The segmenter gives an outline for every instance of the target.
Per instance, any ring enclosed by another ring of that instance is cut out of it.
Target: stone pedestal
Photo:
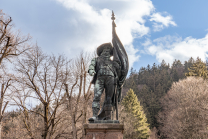
[[[123,134],[124,126],[123,124],[115,123],[93,123],[89,124],[85,124],[84,126],[85,132],[85,139],[123,139]]]

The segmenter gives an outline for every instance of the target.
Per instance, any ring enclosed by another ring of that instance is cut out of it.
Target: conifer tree
[[[189,68],[188,67],[189,72],[184,74],[187,76],[194,76],[203,77],[204,79],[208,78],[208,73],[206,65],[206,63],[205,63],[199,58],[197,58],[196,62],[194,62],[192,66]]]
[[[176,70],[175,68],[173,71],[173,81],[177,82],[179,80],[179,76],[177,71]]]
[[[192,57],[187,61],[186,60],[184,64],[185,72],[188,72],[188,68],[190,68],[193,64],[195,61]]]
[[[136,121],[134,123],[134,127],[135,133],[137,137],[135,138],[142,139],[147,139],[149,136],[149,124],[147,123],[147,119],[145,114],[144,113],[142,106],[140,104],[136,95],[132,89],[130,89],[127,93],[127,94],[123,99],[122,104],[124,107],[126,112],[130,113],[135,117]]]

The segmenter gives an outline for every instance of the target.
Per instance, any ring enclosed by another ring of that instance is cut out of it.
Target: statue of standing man
[[[114,21],[112,22],[113,29],[112,33],[113,37],[112,41],[113,45],[109,42],[110,43],[105,43],[101,45],[97,48],[97,53],[98,57],[92,59],[88,72],[91,76],[93,76],[92,84],[94,84],[94,97],[92,105],[93,115],[90,119],[89,117],[89,122],[92,123],[95,121],[100,120],[113,120],[112,114],[116,109],[116,116],[118,121],[118,102],[120,101],[121,97],[121,89],[123,85],[128,72],[129,65],[128,62],[128,57],[124,48],[121,42],[116,33],[115,28],[116,26],[114,20],[115,20],[114,14],[112,11],[112,18],[110,18]],[[101,111],[100,110],[100,100],[101,96],[104,91],[105,89],[105,100],[102,108]],[[113,60],[110,59],[111,56],[113,56]],[[100,112],[98,115],[99,110]]]

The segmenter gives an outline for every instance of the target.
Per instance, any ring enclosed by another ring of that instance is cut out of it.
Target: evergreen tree
[[[145,114],[144,113],[142,106],[140,104],[136,95],[132,89],[130,89],[127,93],[127,95],[123,98],[122,103],[122,104],[124,107],[126,112],[130,113],[137,119],[134,123],[134,127],[135,133],[138,139],[147,139],[149,136],[149,131],[150,131],[148,126],[150,125],[147,123],[147,119]]]
[[[189,72],[188,68],[189,68],[193,65],[194,61],[195,60],[191,57],[188,61],[185,61],[184,68],[185,68],[185,72]]]
[[[176,60],[176,58],[172,65],[172,68],[178,68],[183,66],[180,60]]]
[[[133,66],[130,70],[130,76],[136,74],[136,70],[134,68],[133,70]]]
[[[187,76],[197,76],[205,78],[205,79],[208,78],[207,75],[208,77],[208,71],[206,66],[206,62],[205,64],[200,58],[197,58],[196,62],[194,62],[192,66],[189,68],[188,67],[189,72],[184,74]]]
[[[159,67],[160,70],[169,69],[169,67],[166,63],[165,60],[162,60],[162,61]]]
[[[150,68],[151,70],[149,63],[147,66],[147,71],[150,72]]]
[[[173,71],[173,81],[177,82],[179,80],[179,76],[177,71],[176,70],[175,68]]]

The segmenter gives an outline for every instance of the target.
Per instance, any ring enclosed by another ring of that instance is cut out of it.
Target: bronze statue
[[[116,33],[115,29],[116,25],[114,21],[115,19],[113,11],[112,13],[112,17],[111,19],[113,20],[112,24],[113,28],[112,32],[113,36],[112,43],[105,43],[101,45],[97,48],[97,53],[98,57],[92,59],[88,72],[93,78],[92,82],[94,85],[94,97],[92,105],[93,115],[93,117],[89,118],[89,122],[93,123],[94,122],[100,120],[109,120],[107,121],[113,120],[112,117],[113,112],[116,110],[116,118],[118,121],[118,102],[120,102],[121,98],[121,90],[128,72],[129,65],[128,61],[128,57],[124,48]],[[100,99],[102,94],[105,89],[105,100],[102,108],[99,114],[98,113],[100,109]],[[111,56],[113,56],[113,60],[110,59]]]

